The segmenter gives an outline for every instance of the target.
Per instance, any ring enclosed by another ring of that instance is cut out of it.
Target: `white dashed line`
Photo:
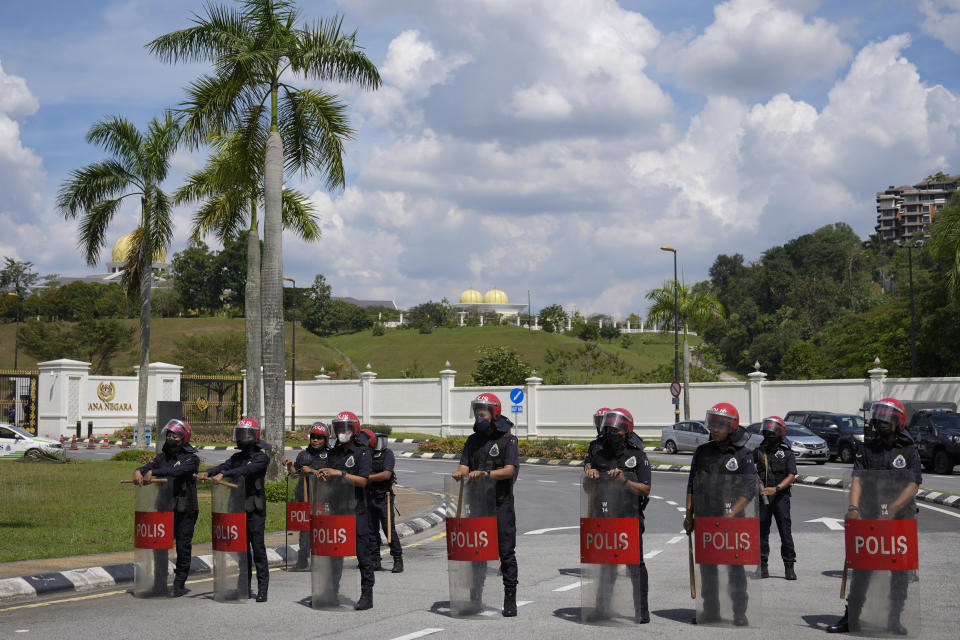
[[[686,508],[684,507],[676,507],[676,509],[680,512],[685,512],[686,510]]]
[[[443,631],[443,628],[427,628],[415,632],[394,638],[391,640],[412,640],[437,633]]]
[[[538,480],[538,482],[543,483],[557,483],[557,481],[549,480]]]
[[[555,592],[563,592],[572,590],[581,587],[582,583],[580,581],[570,584],[552,590]]]
[[[662,550],[653,550],[643,555],[645,559],[649,559],[654,557],[659,554],[662,553]]]
[[[673,506],[678,506],[678,503],[673,501],[667,501],[666,504]]]
[[[683,540],[685,536],[680,535],[682,536],[676,536],[670,539],[667,543],[668,544],[674,544]]]
[[[663,500],[663,498],[659,496],[653,495],[648,496],[653,499],[662,500]]]

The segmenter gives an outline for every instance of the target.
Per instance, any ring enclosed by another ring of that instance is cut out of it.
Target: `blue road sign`
[[[679,405],[679,398],[677,397],[673,397],[671,398],[672,404]]]
[[[524,390],[518,387],[511,390],[510,397],[511,401],[515,404],[519,404],[523,402],[524,398]]]
[[[515,414],[523,413],[523,406],[518,404],[516,404],[511,406],[511,412]]]

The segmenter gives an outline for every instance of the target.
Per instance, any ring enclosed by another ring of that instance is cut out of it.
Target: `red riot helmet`
[[[871,404],[871,418],[865,435],[884,437],[899,434],[903,430],[906,420],[906,411],[904,406],[899,400],[892,398],[884,398]]]
[[[377,441],[377,436],[372,430],[364,428],[366,429],[361,429],[357,436],[357,440],[359,443],[369,447],[372,449],[376,447]]]
[[[617,429],[621,431],[628,437],[633,433],[634,427],[634,421],[631,413],[627,410],[623,408],[608,409],[604,414],[601,426],[601,434],[605,434],[608,429]]]
[[[338,442],[345,444],[352,438],[358,434],[360,430],[360,421],[354,412],[344,411],[337,414],[332,423],[333,431],[337,438]]]
[[[494,422],[500,418],[501,414],[501,404],[499,399],[495,394],[489,393],[480,393],[471,403],[471,411],[472,417],[476,418],[478,409],[486,409],[490,411],[492,417],[490,421]]]
[[[706,411],[705,425],[708,431],[716,427],[725,428],[730,435],[734,433],[739,425],[740,418],[738,410],[730,403],[721,402],[714,405]]]
[[[178,435],[182,440],[182,445],[188,445],[192,434],[191,428],[187,422],[179,419],[171,419],[164,427],[161,433],[161,439],[165,439],[168,434]]]
[[[329,435],[330,431],[328,426],[324,423],[320,421],[313,423],[310,430],[310,438],[312,439],[315,437],[322,437],[325,441],[329,441]]]
[[[781,438],[786,435],[786,426],[784,420],[778,416],[770,416],[763,420],[761,428],[761,434],[765,436],[768,435],[775,435]]]
[[[601,427],[603,422],[604,416],[611,409],[607,407],[602,407],[596,411],[593,415],[593,421],[598,435],[602,434],[601,433]]]
[[[249,418],[242,418],[236,425],[234,429],[234,438],[238,445],[250,444],[254,444],[260,440],[261,428],[259,424],[256,420]]]

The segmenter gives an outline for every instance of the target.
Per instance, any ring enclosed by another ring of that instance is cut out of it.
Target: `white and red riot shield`
[[[581,616],[581,622],[596,624],[614,624],[633,623],[641,609],[641,574],[642,550],[640,526],[640,497],[630,492],[625,484],[612,479],[603,472],[598,480],[583,478],[580,506]]]
[[[135,541],[133,594],[137,597],[168,596],[169,550],[174,548],[174,520],[172,490],[173,484],[162,478],[155,482],[135,487]]]
[[[753,474],[702,473],[695,476],[693,490],[694,529],[693,536],[695,561],[699,568],[700,583],[698,587],[697,614],[698,624],[748,626],[758,626],[762,620],[761,589],[752,587],[761,558],[758,510],[758,478]]]
[[[344,581],[356,590],[359,586],[360,574],[356,563],[352,562],[345,567],[344,559],[356,556],[357,542],[356,518],[357,498],[356,488],[340,476],[324,480],[307,475],[306,489],[310,498],[311,511],[310,530],[311,570],[311,605],[314,609],[336,607],[340,606],[341,585]]]
[[[446,517],[447,558],[451,614],[457,616],[477,615],[484,610],[483,595],[488,562],[499,560],[495,489],[494,482],[487,477],[474,480],[458,481],[449,475],[444,477],[444,502]]]
[[[247,602],[249,594],[249,584],[246,518],[244,477],[238,477],[229,479],[231,486],[224,484],[211,484],[212,500],[212,538],[214,573],[214,599],[218,602]]]
[[[848,483],[850,504],[857,504],[859,511],[849,512],[844,522],[845,582],[850,632],[870,636],[887,633],[918,637],[921,630],[921,617],[918,597],[910,597],[911,590],[917,590],[913,583],[919,580],[919,552],[916,514],[917,509],[912,486],[916,479],[906,459],[901,468],[874,470],[855,470]]]
[[[308,571],[310,567],[310,506],[309,495],[305,474],[299,473],[288,474],[287,481],[287,488],[285,526],[285,548],[287,571]]]

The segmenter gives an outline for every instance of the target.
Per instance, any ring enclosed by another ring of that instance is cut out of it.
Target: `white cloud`
[[[944,46],[954,53],[960,53],[960,40],[957,39],[957,35],[960,31],[960,0],[920,0],[919,9],[923,16],[923,20],[920,25],[922,30],[942,42]]]
[[[26,83],[23,78],[5,73],[0,62],[0,112],[10,118],[19,122],[23,121],[25,117],[31,115],[37,111],[39,103],[27,87]]]
[[[771,0],[730,0],[714,7],[715,20],[698,36],[688,43],[667,42],[659,57],[659,67],[673,73],[681,86],[699,93],[732,95],[742,97],[769,96],[815,79],[829,79],[851,56],[851,48],[841,40],[839,27],[821,18],[807,19],[802,11],[808,7],[789,5]]]

